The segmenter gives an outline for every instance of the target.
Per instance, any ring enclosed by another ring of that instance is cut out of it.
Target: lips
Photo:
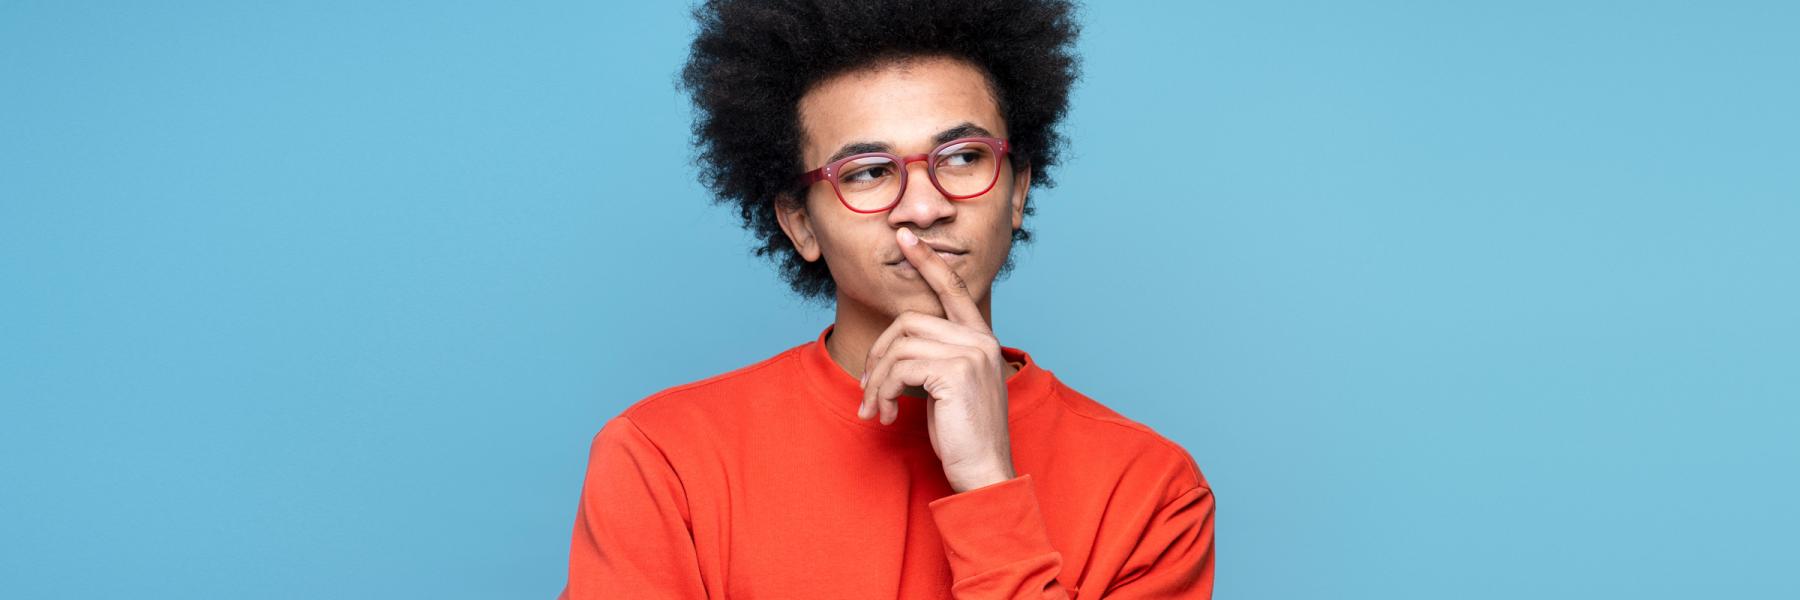
[[[966,251],[944,243],[925,240],[920,241],[938,253],[940,257],[948,260],[952,258],[966,254]],[[890,266],[897,265],[908,264],[904,254],[901,255],[892,260],[886,262],[885,264]]]
[[[963,254],[939,253],[936,254],[947,264],[953,267],[962,263]],[[910,262],[903,259],[903,260],[893,263],[887,263],[888,266],[903,270],[913,270],[914,266]]]

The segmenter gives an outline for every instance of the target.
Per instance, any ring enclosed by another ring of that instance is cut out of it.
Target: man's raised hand
[[[1011,460],[1004,364],[998,342],[961,277],[929,246],[921,243],[909,229],[902,227],[895,232],[903,255],[936,294],[945,317],[909,311],[901,313],[873,344],[864,363],[863,400],[858,413],[861,418],[879,417],[882,424],[891,424],[898,415],[897,397],[909,386],[917,386],[927,391],[926,414],[931,441],[954,490],[960,492],[1016,477]]]

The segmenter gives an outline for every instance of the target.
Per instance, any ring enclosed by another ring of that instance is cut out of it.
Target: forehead
[[[855,143],[886,143],[899,153],[925,152],[932,147],[937,133],[963,123],[973,123],[1003,138],[1006,134],[995,96],[985,75],[968,62],[948,58],[930,57],[896,62],[892,61],[825,79],[805,94],[799,103],[803,158],[809,169],[817,166],[844,145]]]

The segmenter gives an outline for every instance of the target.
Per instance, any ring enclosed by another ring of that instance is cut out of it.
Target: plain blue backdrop
[[[1796,560],[1800,409],[1800,12],[1792,2],[1524,2],[1100,2],[1084,10],[1085,72],[1067,126],[1072,145],[1057,188],[1034,190],[1036,240],[995,293],[996,331],[1077,388],[1184,445],[1216,486],[1219,598],[1800,598]],[[792,299],[725,208],[712,205],[693,175],[688,103],[673,86],[692,28],[684,3],[0,2],[0,595],[10,598],[549,598],[561,588],[588,442],[606,419],[652,392],[747,364],[814,337],[832,314]]]

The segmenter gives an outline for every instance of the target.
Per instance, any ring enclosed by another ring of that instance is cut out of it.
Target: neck
[[[875,341],[893,322],[895,315],[886,314],[862,303],[846,297],[840,292],[836,299],[836,317],[834,326],[825,343],[827,352],[835,362],[852,376],[860,378],[866,367],[864,363],[869,350]],[[983,319],[992,330],[991,293],[980,298],[977,303]],[[1010,363],[1003,363],[1003,376],[1009,378],[1018,370]]]

